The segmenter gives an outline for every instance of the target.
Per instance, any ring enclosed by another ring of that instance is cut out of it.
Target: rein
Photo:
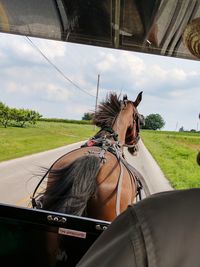
[[[57,162],[65,156],[75,151],[76,150],[80,149],[78,148],[76,149],[75,149],[72,151],[66,153],[57,159],[50,167],[45,173],[40,180],[35,188],[35,189],[31,197],[30,196],[32,205],[33,208],[38,208],[38,202],[40,207],[41,209],[42,207],[42,203],[41,205],[40,201],[37,201],[37,198],[40,197],[40,194],[35,197],[37,191],[41,184],[47,176],[53,167],[56,162]]]

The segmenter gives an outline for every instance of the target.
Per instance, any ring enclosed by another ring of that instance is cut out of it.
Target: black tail
[[[53,181],[43,194],[43,209],[81,216],[83,215],[87,207],[87,203],[91,196],[95,194],[97,187],[96,178],[98,173],[101,166],[101,159],[93,155],[86,155],[88,156],[83,156],[75,161],[69,165],[62,168],[56,169],[50,171],[50,176],[53,176]]]

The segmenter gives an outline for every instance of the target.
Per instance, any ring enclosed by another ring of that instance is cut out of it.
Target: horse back
[[[101,157],[101,167],[98,173],[97,177],[95,177],[97,186],[96,192],[90,199],[88,203],[87,210],[88,217],[92,217],[98,219],[102,219],[106,220],[111,221],[116,217],[116,205],[117,193],[119,189],[119,180],[121,175],[123,176],[120,191],[120,210],[121,212],[125,210],[129,204],[132,204],[136,193],[136,189],[131,177],[127,169],[124,165],[120,165],[119,160],[112,152],[106,151],[102,156],[102,148],[93,146],[95,147],[85,147],[74,150],[67,154],[62,157],[54,164],[52,169],[59,169],[71,164],[82,157],[86,156],[97,157]],[[48,183],[51,183],[54,178],[50,173],[48,179]]]

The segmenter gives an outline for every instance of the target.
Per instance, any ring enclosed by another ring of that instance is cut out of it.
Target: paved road
[[[62,155],[68,152],[73,149],[80,147],[81,142],[78,143],[74,144],[47,151],[16,159],[7,161],[0,163],[0,202],[3,203],[16,205],[23,206],[27,207],[30,201],[30,195],[32,195],[33,191],[39,180],[41,173],[41,167],[49,168],[53,162]]]
[[[127,151],[125,154],[127,158],[127,161],[139,171],[143,176],[147,185],[150,194],[153,194],[158,192],[172,190],[172,188],[169,182],[165,177],[163,173],[158,165],[141,140],[139,142],[139,150],[136,156],[128,156],[129,153]]]
[[[14,205],[23,206],[27,207],[30,201],[30,196],[39,180],[39,177],[36,175],[41,173],[41,167],[45,167],[48,168],[57,158],[73,149],[80,147],[81,142],[74,144],[48,151],[21,158],[0,163],[0,202]],[[140,142],[139,147],[139,151],[137,156],[132,156],[126,151],[126,157],[129,162],[145,177],[145,180],[151,194],[162,191],[170,190],[172,189],[162,173],[160,169],[141,141]]]

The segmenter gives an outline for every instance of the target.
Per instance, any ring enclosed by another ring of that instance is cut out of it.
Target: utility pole
[[[95,109],[95,113],[96,113],[98,101],[99,88],[100,74],[98,74],[97,85],[96,98]],[[94,125],[94,131],[96,129],[96,125]]]
[[[198,133],[198,128],[199,124],[197,120],[197,131]],[[198,118],[200,121],[200,114],[199,112]]]
[[[175,131],[177,131],[178,125],[178,120],[176,123]]]

